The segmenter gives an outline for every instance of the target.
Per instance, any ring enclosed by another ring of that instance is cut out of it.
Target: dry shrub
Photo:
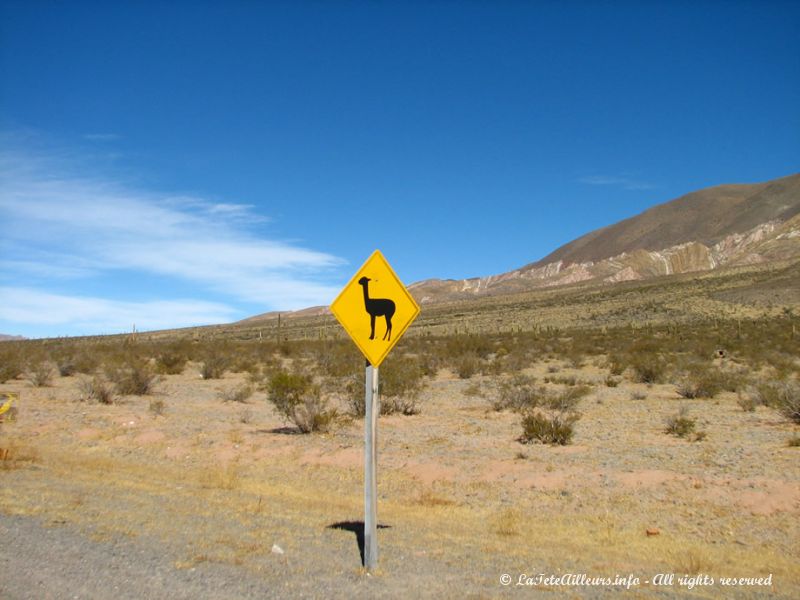
[[[676,391],[681,397],[689,399],[702,398],[714,398],[723,388],[724,377],[720,371],[705,365],[694,365],[682,376],[676,385]]]
[[[248,384],[241,384],[241,385],[221,391],[219,394],[220,399],[224,402],[233,402],[244,403],[254,394],[254,389],[252,385]]]
[[[455,364],[455,369],[460,379],[469,379],[478,372],[481,366],[481,363],[477,356],[471,354],[467,354],[458,359]]]
[[[40,461],[40,455],[37,449],[27,445],[22,444],[14,440],[6,440],[0,447],[0,470],[5,471],[15,470]]]
[[[230,366],[230,360],[226,354],[218,350],[211,350],[205,357],[201,365],[201,369],[200,374],[203,379],[221,379]]]
[[[498,397],[492,401],[492,407],[496,410],[509,409],[520,412],[530,411],[537,407],[544,407],[559,411],[573,411],[580,400],[591,392],[591,387],[586,385],[577,385],[560,391],[550,390],[543,386],[536,386],[534,377],[519,375],[501,384]]]
[[[666,366],[662,356],[655,354],[631,355],[630,365],[633,372],[633,378],[635,382],[646,383],[658,383],[662,382],[666,370]]]
[[[240,484],[240,470],[238,464],[232,462],[224,465],[214,465],[204,470],[200,478],[200,485],[204,488],[231,490],[236,489]]]
[[[576,408],[579,400],[591,393],[591,386],[581,384],[566,389],[560,392],[548,394],[544,401],[544,405],[554,410],[563,411],[572,411]]]
[[[41,361],[31,366],[26,372],[26,378],[36,387],[48,387],[52,383],[52,379],[56,371],[48,361]]]
[[[155,416],[159,416],[163,415],[166,407],[164,400],[160,398],[155,398],[150,400],[149,405],[149,412]]]
[[[556,414],[547,414],[536,411],[525,415],[522,420],[523,431],[519,441],[526,444],[536,441],[552,445],[566,445],[570,443],[574,433],[574,424],[579,418],[578,413],[568,413],[560,412]]]
[[[453,506],[455,503],[454,501],[435,494],[432,490],[425,489],[420,492],[419,496],[415,499],[415,503],[422,506],[431,507]]]
[[[143,359],[131,356],[126,359],[122,366],[107,368],[106,372],[108,379],[114,383],[117,391],[121,395],[146,395],[152,392],[155,385],[158,381],[158,376],[148,362]]]
[[[76,365],[71,357],[62,357],[56,361],[57,368],[58,372],[61,377],[70,377],[74,375],[78,372]]]
[[[666,422],[665,433],[673,435],[682,438],[687,438],[695,431],[696,423],[696,419],[689,417],[688,407],[684,406],[679,409],[678,413],[667,418]]]
[[[796,383],[784,382],[779,391],[777,408],[782,415],[795,423],[800,423],[800,386]]]
[[[760,382],[746,392],[746,397],[751,398],[753,402],[767,406],[775,409],[788,419],[796,423],[800,423],[800,383],[788,380],[786,381],[780,381]]]
[[[156,367],[159,373],[166,374],[181,374],[185,368],[188,359],[186,355],[180,351],[169,348],[159,353],[156,359]]]
[[[22,374],[22,369],[18,355],[11,348],[0,351],[0,383],[15,379]]]
[[[423,372],[418,360],[412,357],[402,355],[395,357],[390,357],[384,362],[379,371],[379,394],[382,416],[397,413],[405,415],[411,415],[420,413],[420,396],[424,386]],[[365,396],[362,384],[362,404]]]
[[[337,416],[336,410],[329,407],[326,399],[322,396],[320,387],[314,384],[312,379],[305,375],[279,371],[271,376],[268,386],[268,398],[282,416],[296,425],[302,433],[321,432],[327,431]]]
[[[109,405],[114,403],[116,396],[113,386],[103,378],[99,376],[90,377],[78,379],[79,399],[82,401],[95,401],[101,404]]]
[[[746,390],[738,392],[737,403],[743,411],[748,412],[755,412],[756,408],[759,403],[754,395]]]
[[[684,575],[697,575],[705,572],[706,573],[713,569],[714,565],[705,553],[700,548],[692,548],[681,552],[676,556],[675,572]]]
[[[522,517],[519,512],[511,508],[507,508],[498,513],[494,520],[493,526],[494,532],[502,536],[515,536],[519,534],[521,530]]]
[[[337,342],[324,342],[315,354],[317,368],[321,374],[331,377],[343,377],[348,376],[363,370],[364,361],[354,344],[344,341]]]
[[[536,386],[536,377],[519,374],[500,384],[498,395],[496,399],[492,400],[492,408],[498,411],[509,409],[517,411],[531,409],[535,408],[546,393],[544,386]]]

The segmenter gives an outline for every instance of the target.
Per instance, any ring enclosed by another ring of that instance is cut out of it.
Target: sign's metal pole
[[[377,567],[378,555],[377,528],[377,499],[376,454],[378,406],[378,369],[367,362],[366,371],[365,426],[365,509],[364,532],[364,565],[368,572]]]

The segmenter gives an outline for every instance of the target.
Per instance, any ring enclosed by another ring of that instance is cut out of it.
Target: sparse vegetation
[[[224,402],[233,402],[244,403],[254,394],[254,389],[252,385],[246,383],[241,385],[223,390],[219,394],[220,399]]]
[[[91,377],[85,377],[78,380],[79,398],[82,401],[95,401],[101,404],[109,405],[115,403],[116,395],[112,385],[100,376],[95,376]]]
[[[33,365],[27,370],[26,375],[27,379],[36,387],[46,387],[51,385],[55,371],[52,365],[46,361],[42,361]]]
[[[570,443],[574,434],[574,423],[580,418],[576,413],[560,413],[549,415],[537,411],[525,415],[522,420],[523,431],[520,441],[526,444],[535,441],[539,441],[545,444],[556,445],[566,445]]]
[[[159,373],[164,374],[181,374],[185,368],[188,358],[177,346],[173,345],[160,352],[156,358],[156,366]]]
[[[672,435],[682,438],[689,438],[695,431],[697,420],[689,416],[688,407],[682,406],[676,414],[667,418],[665,432]],[[701,438],[705,437],[704,432]]]
[[[529,376],[520,374],[512,377],[510,380],[504,381],[500,384],[498,395],[492,402],[492,408],[498,411],[507,409],[516,410],[532,409],[538,405],[541,398],[545,393],[544,388],[536,386],[536,378]]]
[[[160,398],[152,398],[149,403],[149,412],[155,416],[159,416],[163,415],[166,407],[164,400]]]
[[[314,384],[312,379],[305,375],[290,373],[283,371],[278,371],[270,379],[268,389],[268,399],[283,417],[295,424],[302,433],[323,432],[328,430],[337,416],[336,410],[329,407],[327,402],[321,393],[320,387]]]
[[[677,393],[682,397],[687,399],[704,398],[714,398],[723,388],[724,377],[718,370],[709,366],[700,364],[693,364],[686,372],[682,374],[676,386]]]
[[[424,386],[423,372],[415,358],[400,355],[396,357],[389,357],[379,369],[379,395],[382,415],[397,413],[412,415],[421,412],[420,396]],[[364,396],[362,384],[362,397]]]
[[[231,358],[220,350],[215,349],[211,349],[204,358],[201,364],[200,372],[202,379],[218,379],[222,378],[229,367],[231,362]]]
[[[121,366],[107,367],[106,374],[109,380],[115,384],[117,393],[121,395],[146,395],[152,392],[154,387],[158,380],[158,377],[151,366],[146,360],[133,356],[127,356]]]

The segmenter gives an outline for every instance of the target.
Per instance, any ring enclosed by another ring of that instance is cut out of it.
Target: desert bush
[[[536,441],[552,445],[566,445],[570,443],[574,433],[574,424],[580,417],[574,413],[565,413],[561,412],[553,415],[549,415],[539,412],[532,412],[525,415],[522,420],[523,431],[519,441],[526,444]]]
[[[544,378],[544,383],[550,383],[568,386],[573,386],[577,384],[579,379],[574,375],[570,375],[566,376],[548,376]]]
[[[129,356],[122,365],[113,367],[107,367],[106,372],[108,379],[114,383],[117,392],[121,395],[145,395],[151,393],[159,378],[151,366],[146,360],[133,356]]]
[[[619,379],[616,378],[610,375],[605,378],[604,382],[607,387],[615,388],[620,384]]]
[[[347,402],[352,416],[359,418],[363,418],[366,412],[365,399],[365,376],[360,374],[348,377],[343,385],[346,394]]]
[[[620,353],[616,353],[609,356],[608,360],[608,364],[610,375],[616,376],[620,376],[625,370],[627,365],[624,357]]]
[[[495,517],[493,526],[494,532],[502,536],[515,536],[519,534],[524,520],[521,514],[517,511],[508,507],[502,511]]]
[[[700,398],[714,398],[723,388],[723,376],[718,370],[696,366],[682,376],[676,385],[676,391],[681,397],[689,399]]]
[[[457,358],[466,355],[473,355],[484,360],[493,352],[494,348],[492,341],[488,335],[478,334],[460,334],[448,337],[445,341],[444,347],[441,351],[443,356],[450,358]]]
[[[591,387],[587,385],[578,385],[573,387],[569,387],[561,392],[551,393],[546,396],[544,400],[544,405],[552,409],[562,411],[572,411],[576,408],[579,401],[591,392]]]
[[[113,386],[100,376],[82,378],[78,380],[79,398],[82,401],[94,401],[108,405],[113,404],[116,398]]]
[[[22,374],[22,369],[17,358],[10,353],[0,356],[0,383],[3,383],[9,380],[13,380]]]
[[[213,349],[206,354],[201,364],[200,373],[202,378],[206,380],[211,379],[220,379],[228,369],[230,364],[230,360],[224,352]]]
[[[159,398],[152,398],[149,403],[149,412],[155,416],[160,416],[164,414],[165,408],[165,403],[163,399]]]
[[[633,381],[643,383],[660,383],[663,379],[666,368],[664,361],[661,355],[653,354],[636,354],[631,356],[630,365],[633,372]]]
[[[516,410],[532,409],[538,406],[539,402],[546,392],[542,386],[536,387],[536,377],[519,374],[514,376],[509,380],[502,382],[499,387],[498,396],[491,401],[493,409],[499,411],[507,409]]]
[[[183,352],[173,348],[167,348],[159,353],[156,358],[156,367],[159,373],[166,374],[181,374],[185,368],[188,358]]]
[[[74,375],[78,372],[74,361],[71,356],[61,356],[56,361],[56,367],[58,372],[61,377],[69,377]]]
[[[46,361],[42,361],[30,366],[26,372],[26,377],[35,387],[46,387],[51,384],[55,371],[52,365]]]
[[[460,379],[470,379],[480,368],[481,362],[475,354],[465,354],[458,359],[455,363],[455,370]]]
[[[342,377],[363,371],[364,359],[353,344],[344,341],[340,342],[324,342],[315,354],[315,360],[317,368],[321,374],[329,377]]]
[[[246,383],[235,387],[222,390],[219,394],[220,399],[224,402],[233,402],[244,403],[254,394],[254,389],[252,385]]]
[[[84,351],[76,354],[70,359],[75,372],[88,375],[93,374],[97,369],[99,365],[99,361],[95,354]]]
[[[630,393],[630,396],[631,400],[643,400],[647,397],[646,393],[639,390],[635,390]]]
[[[786,418],[796,423],[800,423],[800,384],[788,381],[780,383],[777,398],[776,409]]]
[[[337,416],[335,409],[329,408],[326,399],[322,396],[320,388],[309,376],[279,371],[270,376],[268,398],[282,416],[296,425],[302,433],[310,433],[316,431],[327,431]]]
[[[687,407],[684,406],[680,408],[678,413],[667,418],[666,422],[665,433],[677,436],[683,438],[687,437],[695,431],[696,423],[696,419],[689,417],[688,411]]]
[[[790,380],[785,381],[763,381],[757,383],[746,391],[746,395],[755,403],[764,405],[775,409],[788,419],[796,423],[800,423],[800,384]]]
[[[752,393],[745,390],[738,393],[737,403],[743,411],[748,412],[754,412],[759,403],[756,399],[756,396]]]
[[[424,377],[418,361],[413,357],[401,355],[387,358],[379,370],[379,396],[382,415],[397,413],[408,415],[418,414],[420,410],[420,396],[424,386]],[[362,397],[364,396],[362,384]]]
[[[800,447],[800,435],[795,435],[787,441],[787,446],[792,447]]]

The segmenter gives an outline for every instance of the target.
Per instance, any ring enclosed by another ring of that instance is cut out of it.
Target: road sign
[[[4,392],[0,391],[0,423],[4,420],[14,420],[14,416],[17,408],[13,406],[16,401],[17,405],[19,401],[19,394],[15,392]],[[4,413],[8,413],[4,417]]]
[[[379,250],[376,250],[356,273],[331,305],[331,311],[359,348],[371,365],[377,368],[381,363],[419,313],[419,307]]]
[[[377,457],[376,453],[377,419],[379,411],[378,388],[379,379],[378,367],[417,315],[420,309],[381,253],[377,249],[356,273],[331,305],[331,311],[359,348],[367,359],[365,389],[365,473],[364,566],[369,572],[377,568],[378,556],[377,529]]]

